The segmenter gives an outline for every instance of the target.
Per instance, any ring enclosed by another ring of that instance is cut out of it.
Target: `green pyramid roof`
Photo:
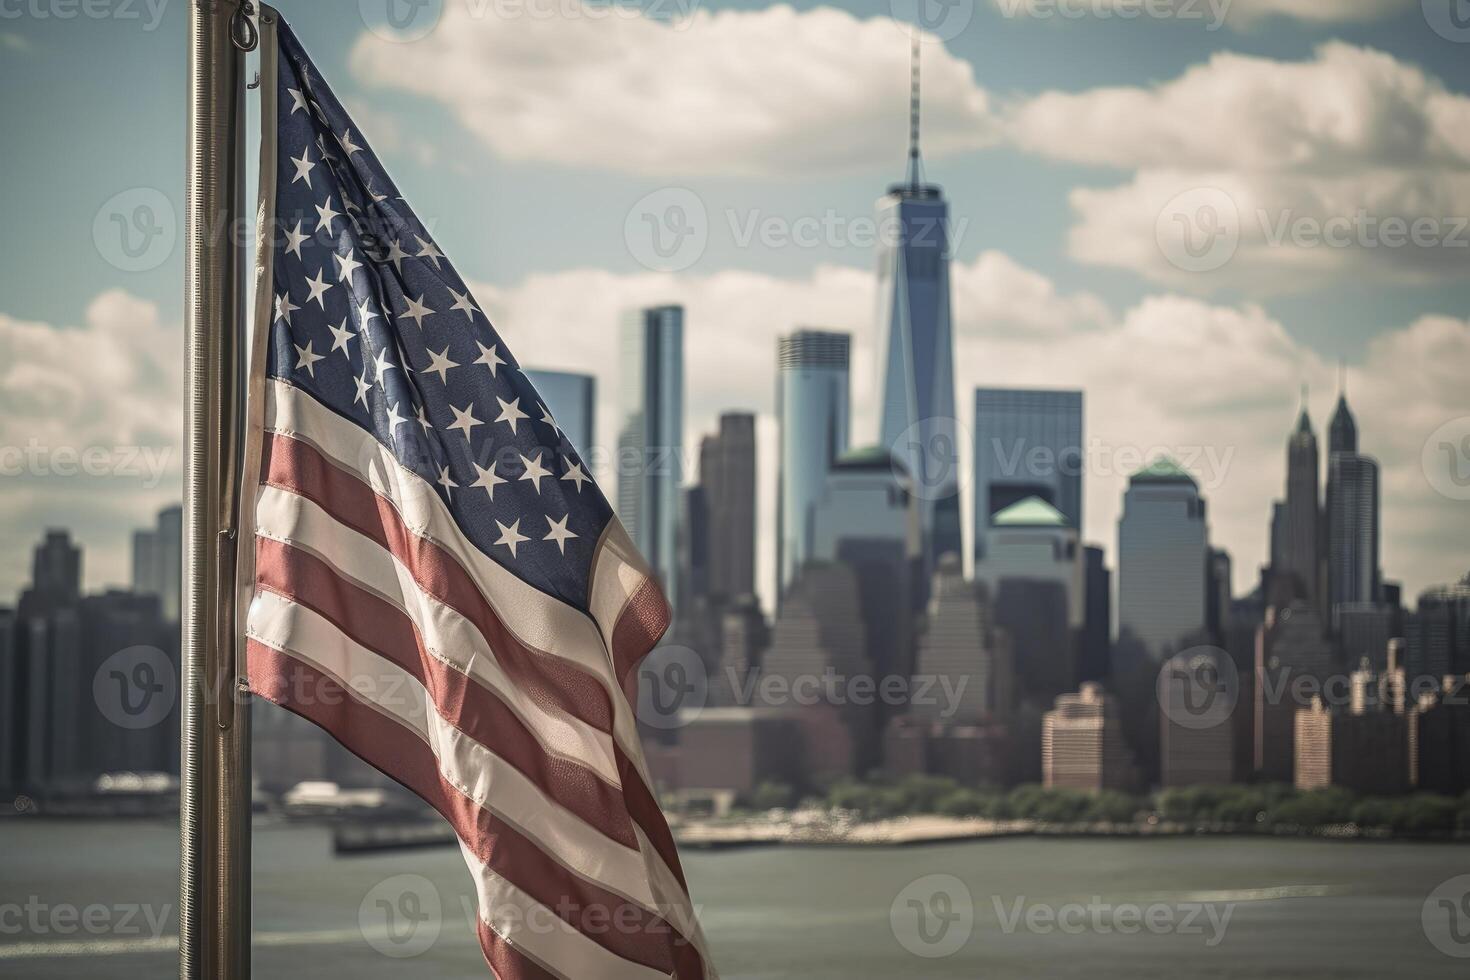
[[[993,515],[991,520],[992,526],[1068,526],[1067,518],[1061,512],[1038,496],[1031,496],[1012,504]]]
[[[1194,484],[1194,478],[1175,461],[1167,456],[1159,456],[1146,466],[1134,473],[1130,479],[1134,481],[1186,481]]]

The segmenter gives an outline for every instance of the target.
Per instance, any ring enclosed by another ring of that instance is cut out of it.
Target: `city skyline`
[[[1259,272],[1271,246],[1244,235],[1238,258],[1217,270],[1186,274],[1168,264],[1162,244],[1102,257],[1087,242],[1106,204],[1127,229],[1141,207],[1166,203],[1142,152],[1208,100],[1194,76],[1258,93],[1264,110],[1273,79],[1291,78],[1289,115],[1318,118],[1311,86],[1337,76],[1363,82],[1341,111],[1362,124],[1363,142],[1339,163],[1363,171],[1386,136],[1373,122],[1386,78],[1402,79],[1416,95],[1401,110],[1422,115],[1429,100],[1460,106],[1470,85],[1470,67],[1414,13],[1358,19],[1229,21],[1214,33],[1179,23],[1043,23],[1002,16],[983,3],[957,36],[923,36],[927,177],[944,186],[951,205],[956,392],[963,425],[973,387],[1057,387],[1086,391],[1089,476],[1082,539],[1110,545],[1126,475],[1158,449],[1200,456],[1216,540],[1234,555],[1237,592],[1268,554],[1259,501],[1278,486],[1276,431],[1293,415],[1298,383],[1308,382],[1313,419],[1327,419],[1340,363],[1380,469],[1382,561],[1413,591],[1454,579],[1468,541],[1449,532],[1466,502],[1446,471],[1428,472],[1435,434],[1453,449],[1465,415],[1453,366],[1470,358],[1469,292],[1428,262],[1417,279],[1405,262],[1363,264],[1385,250],[1284,248],[1286,258],[1315,258],[1329,272],[1289,287]],[[579,162],[596,181],[558,181],[556,194],[527,192],[548,180],[458,119],[413,115],[429,146],[462,146],[467,170],[480,164],[514,176],[518,190],[493,220],[451,205],[465,179],[441,154],[419,153],[392,132],[422,103],[446,100],[442,91],[382,91],[348,56],[355,47],[366,62],[386,43],[367,28],[342,33],[318,10],[301,11],[299,26],[353,96],[384,95],[376,145],[473,277],[477,297],[529,363],[597,377],[599,446],[616,446],[616,316],[627,308],[679,302],[689,321],[684,449],[691,469],[699,438],[729,408],[758,414],[761,538],[774,538],[776,456],[770,351],[776,337],[806,324],[852,335],[852,431],[875,431],[874,277],[873,198],[903,170],[911,30],[901,23],[825,9],[796,14],[789,38],[809,49],[817,37],[855,40],[826,70],[860,73],[861,133],[811,174],[817,139],[792,131],[783,160],[734,175],[709,159],[640,163],[640,172]],[[80,287],[46,288],[50,270],[17,275],[0,307],[0,328],[24,366],[4,383],[41,386],[52,417],[15,412],[0,435],[15,520],[2,530],[16,547],[25,528],[70,522],[90,548],[89,586],[127,580],[128,528],[179,494],[178,247],[150,270],[126,271],[101,246],[82,261]],[[665,215],[639,204],[682,186],[703,212],[708,241],[697,262],[675,273],[651,271],[632,228]],[[1049,118],[1065,123],[1107,106],[1111,84],[1149,109],[1161,131],[1136,133],[1137,153],[1078,126],[1071,150],[1044,138]],[[150,189],[149,153],[177,161],[167,135],[125,174],[105,172],[71,154],[92,192],[58,209],[88,209],[55,227],[35,221],[42,239],[91,222],[98,203],[130,188]],[[32,63],[63,27],[80,43],[108,48],[125,23],[21,21],[10,27],[29,43],[4,68]],[[981,116],[978,98],[1013,89],[1018,100],[1004,147],[968,147],[961,129]],[[732,25],[768,26],[772,11],[758,8],[684,30],[688,53],[712,50]],[[1245,106],[1231,122],[1266,149],[1266,172],[1280,172],[1267,120]],[[421,49],[452,28],[489,45],[519,24],[444,23]],[[1096,62],[1064,57],[1102,38],[1128,54],[1099,75]],[[1246,210],[1280,204],[1264,187],[1224,182]],[[105,476],[84,477],[66,454],[105,450]],[[166,47],[182,18],[170,8],[158,31],[129,39]],[[838,228],[811,247],[789,240],[804,220]],[[774,554],[761,550],[757,578],[768,606],[775,590]],[[582,217],[573,236],[549,235],[566,206]],[[656,43],[664,30],[633,20],[629,43]],[[1296,168],[1313,187],[1323,179],[1315,155]],[[1213,151],[1188,140],[1187,169]],[[1237,183],[1242,163],[1224,152],[1218,162]],[[0,575],[0,595],[15,593],[19,574]],[[112,372],[102,383],[87,373],[104,365]],[[56,93],[84,82],[56,78]]]

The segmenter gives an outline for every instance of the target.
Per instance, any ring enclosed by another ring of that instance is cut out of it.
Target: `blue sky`
[[[1470,251],[1273,245],[1261,236],[1281,216],[1432,217],[1448,239],[1457,214],[1470,214],[1470,44],[1437,33],[1418,1],[1236,0],[1217,30],[1198,19],[1116,17],[1118,0],[1073,3],[1080,17],[1011,14],[1010,0],[973,0],[924,38],[927,174],[947,191],[954,225],[961,406],[973,384],[1074,384],[1088,390],[1088,430],[1104,439],[1108,461],[1089,477],[1089,537],[1111,547],[1126,450],[1198,452],[1216,540],[1233,551],[1242,588],[1264,556],[1264,527],[1302,380],[1320,427],[1332,404],[1338,358],[1345,359],[1365,446],[1385,463],[1385,570],[1414,589],[1470,570],[1466,507],[1420,450],[1444,426],[1457,438],[1470,402],[1451,382],[1467,373]],[[385,39],[372,1],[283,5],[286,16],[401,187],[525,362],[605,374],[617,306],[669,297],[690,306],[689,443],[726,407],[757,410],[769,445],[774,335],[815,319],[869,341],[873,250],[855,231],[903,165],[908,44],[902,1],[837,5],[701,4],[687,21],[588,16],[566,0],[539,4],[547,18],[450,0],[428,6],[437,26],[415,42]],[[167,201],[177,217],[183,207],[185,3],[142,1],[99,6],[108,16],[59,19],[57,2],[10,9],[0,23],[8,212],[19,230],[0,276],[0,352],[12,351],[0,388],[7,410],[27,397],[27,356],[44,376],[37,419],[12,411],[0,444],[67,438],[82,446],[168,443],[173,351],[153,351],[125,371],[108,369],[87,339],[124,320],[165,348],[181,319],[182,239],[139,272],[119,268],[107,202]],[[89,584],[125,581],[126,529],[176,492],[177,462],[156,483],[130,474],[81,479],[29,472],[0,484],[18,518],[4,533],[14,547],[35,537],[37,521],[76,525],[89,549]],[[1222,269],[1181,272],[1153,237],[1159,194],[1219,187],[1239,206],[1240,247]],[[692,194],[704,213],[706,245],[695,261],[671,274],[648,268],[629,228],[642,200],[671,189]],[[807,221],[835,226],[810,246],[739,240],[763,220],[779,235]],[[18,559],[0,570],[0,596],[10,592],[26,571]],[[763,452],[763,517],[770,514],[770,455]],[[83,364],[38,363],[73,351]]]

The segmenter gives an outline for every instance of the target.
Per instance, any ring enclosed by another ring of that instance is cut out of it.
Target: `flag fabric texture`
[[[316,723],[363,759],[420,795],[453,826],[478,893],[478,938],[492,972],[501,979],[714,977],[669,828],[652,793],[635,722],[636,665],[667,629],[670,612],[655,580],[572,446],[455,269],[402,196],[279,14],[267,8],[262,25],[262,208],[250,435],[255,534],[245,640],[251,691]]]

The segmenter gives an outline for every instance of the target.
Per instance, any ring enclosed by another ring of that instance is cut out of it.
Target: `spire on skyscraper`
[[[919,36],[915,28],[911,44],[911,78],[910,129],[907,174],[908,188],[917,192],[923,183],[922,165],[919,146],[921,105],[920,100],[920,59]]]
[[[1346,380],[1345,363],[1340,361],[1339,370],[1339,397],[1329,424],[1329,454],[1342,452],[1357,453],[1357,433],[1356,424],[1346,401]]]

